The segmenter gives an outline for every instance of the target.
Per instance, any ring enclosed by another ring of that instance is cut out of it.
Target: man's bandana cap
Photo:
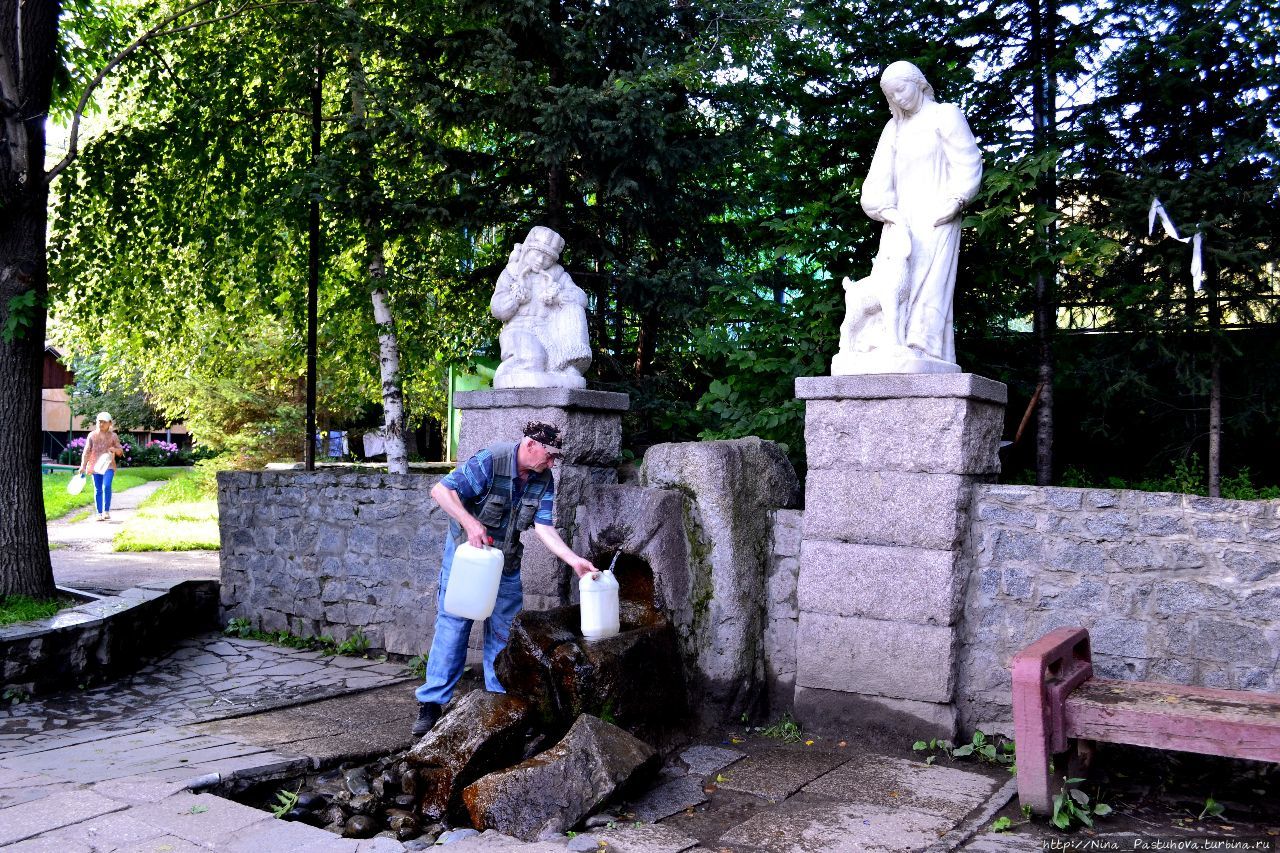
[[[548,447],[562,448],[562,438],[557,427],[543,422],[532,421],[527,423],[524,429],[524,435]]]

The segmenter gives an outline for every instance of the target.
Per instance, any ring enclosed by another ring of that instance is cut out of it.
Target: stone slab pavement
[[[152,481],[143,485],[113,493],[111,520],[100,523],[92,516],[85,520],[72,522],[67,520],[83,510],[76,510],[65,518],[49,521],[48,531],[55,582],[61,586],[98,593],[114,593],[156,580],[219,579],[220,573],[218,551],[155,552],[114,552],[111,548],[113,538],[133,515],[140,503],[163,485],[164,481]]]
[[[89,691],[72,691],[0,710],[0,849],[19,851],[201,851],[376,853],[420,849],[423,841],[402,844],[390,838],[344,839],[189,787],[194,780],[269,779],[307,772],[340,760],[365,760],[409,747],[407,729],[417,710],[411,689],[415,681],[399,665],[356,658],[335,658],[210,633],[190,640],[135,674]],[[618,806],[618,820],[576,836],[529,844],[488,831],[456,841],[456,853],[487,849],[547,853],[609,850],[613,853],[682,853],[686,850],[752,853],[808,853],[812,851],[947,851],[966,843],[1012,795],[1011,783],[996,776],[838,746],[828,741],[785,746],[767,738],[697,743],[671,759],[653,788]]]
[[[411,689],[415,680],[398,664],[359,658],[336,658],[212,633],[185,641],[172,653],[127,677],[87,691],[70,691],[0,709],[0,849],[24,851],[187,850],[330,850],[343,853],[404,849],[399,843],[378,839],[362,842],[340,839],[309,827],[282,824],[270,815],[221,798],[186,790],[193,779],[298,772],[316,767],[309,749],[299,749],[300,737],[270,737],[246,723],[244,737],[231,724],[233,717],[252,721],[264,710],[282,708],[312,721],[330,720],[328,731],[346,729],[330,744],[351,750],[362,726],[376,733],[383,729],[400,731],[399,749],[415,712]],[[340,712],[319,706],[376,688],[404,694],[408,699],[358,702]],[[387,742],[368,735],[367,749],[381,749]],[[301,831],[317,834],[314,846],[297,838]],[[202,726],[219,721],[223,728],[204,730]],[[374,705],[395,709],[375,714]]]
[[[189,787],[194,780],[263,779],[311,771],[332,761],[378,757],[410,746],[407,729],[416,712],[411,677],[398,665],[356,658],[334,658],[211,633],[190,640],[133,675],[88,691],[72,691],[0,710],[0,849],[19,851],[203,851],[375,853],[420,849],[423,841],[402,844],[390,838],[343,839]],[[782,746],[761,737],[732,743],[699,743],[670,760],[653,789],[622,805],[624,817],[578,836],[530,844],[489,832],[458,840],[456,850],[595,851],[618,853],[681,853],[687,849],[757,853],[821,850],[926,850],[985,806],[1002,807],[1000,779],[828,746]]]

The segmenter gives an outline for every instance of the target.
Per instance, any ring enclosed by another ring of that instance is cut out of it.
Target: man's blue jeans
[[[92,473],[95,491],[95,505],[99,514],[110,511],[111,505],[112,485],[115,469],[108,469],[104,474]]]
[[[446,535],[437,600],[437,612],[434,635],[426,667],[426,682],[414,692],[419,702],[431,702],[443,705],[448,702],[463,671],[472,621],[449,614],[442,608],[456,546],[452,538]],[[523,598],[521,577],[518,571],[512,574],[502,574],[495,609],[485,622],[483,664],[486,690],[497,693],[506,692],[492,670],[497,654],[506,646],[511,623],[521,609]]]

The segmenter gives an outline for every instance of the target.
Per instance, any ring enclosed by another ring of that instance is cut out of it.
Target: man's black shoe
[[[416,737],[424,735],[434,726],[441,714],[441,707],[438,703],[426,702],[420,702],[417,718],[411,729],[411,734]]]

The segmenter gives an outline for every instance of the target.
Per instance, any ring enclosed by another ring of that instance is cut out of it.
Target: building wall
[[[1090,630],[1096,674],[1102,677],[1276,692],[1280,682],[1280,501],[1233,501],[1169,493],[995,485],[977,485],[970,538],[973,560],[964,609],[959,692],[963,729],[1007,730],[1011,718],[1009,661],[1018,650],[1056,627],[1082,625]]]

